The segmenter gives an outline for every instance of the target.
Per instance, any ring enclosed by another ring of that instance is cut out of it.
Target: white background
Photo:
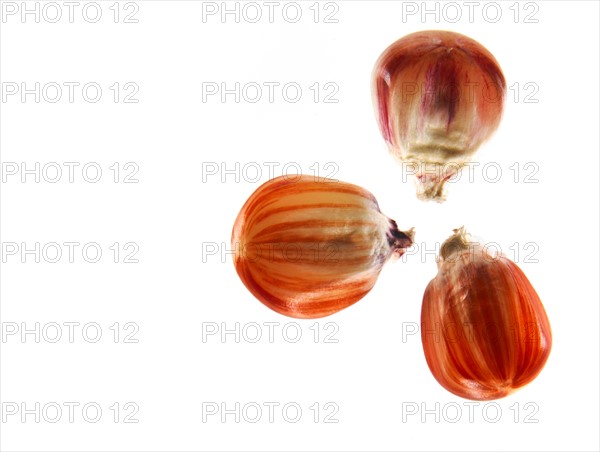
[[[10,95],[1,103],[1,162],[80,164],[71,184],[66,171],[57,183],[7,175],[1,194],[1,238],[4,243],[80,242],[72,264],[65,255],[57,264],[4,254],[1,283],[3,332],[22,324],[80,322],[72,344],[65,325],[58,343],[19,333],[4,337],[1,346],[2,450],[589,450],[598,450],[598,122],[598,2],[498,3],[502,16],[493,24],[495,10],[482,1],[470,22],[468,6],[459,1],[462,19],[452,24],[456,12],[439,3],[440,17],[402,16],[402,2],[337,1],[336,6],[319,5],[320,17],[315,24],[313,2],[301,2],[302,19],[292,24],[282,15],[282,2],[269,24],[267,6],[259,2],[264,17],[257,23],[216,15],[202,18],[203,2],[137,1],[136,23],[124,23],[125,5],[116,24],[110,2],[100,2],[103,16],[91,24],[82,15],[83,1],[69,24],[67,6],[61,6],[64,17],[55,24],[30,16],[2,15],[0,52],[3,93],[9,83],[81,83],[71,104],[66,89],[57,103]],[[228,244],[234,219],[247,197],[270,176],[266,163],[294,163],[307,173],[332,161],[340,169],[334,177],[366,187],[376,196],[383,212],[405,229],[415,226],[420,251],[384,268],[374,289],[353,307],[320,321],[298,321],[303,336],[293,344],[282,335],[282,327],[294,321],[270,311],[249,293],[238,278],[229,255],[202,255],[208,243]],[[553,328],[554,346],[545,369],[531,385],[491,406],[475,405],[472,420],[465,402],[444,390],[431,376],[424,358],[419,334],[402,336],[419,322],[422,294],[437,268],[431,251],[459,225],[498,245],[523,268],[543,301]],[[503,120],[495,136],[479,150],[473,183],[465,176],[450,186],[447,203],[421,203],[387,151],[375,123],[370,96],[371,66],[386,46],[407,33],[426,29],[454,29],[479,41],[497,57],[510,87]],[[292,104],[276,88],[274,101],[235,102],[234,96],[202,98],[203,83],[299,83],[302,99]],[[201,335],[208,322],[264,325],[259,343]],[[203,402],[263,405],[262,418],[256,424],[232,415],[203,417]],[[235,174],[202,177],[207,162],[261,166],[264,171],[256,182]],[[12,406],[31,408],[79,402],[71,423],[66,406],[59,422],[48,422],[55,414],[5,416]],[[113,163],[138,165],[137,183],[113,183]],[[104,252],[98,264],[87,263],[81,256],[81,245],[96,241]],[[81,175],[81,166],[94,161],[104,170],[100,182],[88,184]],[[104,91],[96,104],[82,98],[81,85],[97,82]],[[86,422],[80,410],[87,403],[96,403],[104,410],[98,423]],[[285,403],[298,403],[303,414],[297,423],[285,421],[280,410]],[[81,325],[99,323],[103,338],[92,344],[82,336]],[[491,161],[503,170],[498,182],[486,181],[480,169]],[[137,263],[123,263],[124,243],[138,244]],[[136,103],[123,103],[124,83],[137,84]],[[124,343],[125,323],[138,324],[137,343]],[[323,103],[324,83],[335,83],[337,103]],[[134,423],[123,422],[127,402],[139,407]],[[539,167],[533,183],[524,183],[528,161]],[[329,423],[324,422],[326,402],[339,408]],[[280,403],[271,423],[264,402]],[[122,96],[116,104],[109,86],[120,82]],[[278,322],[272,344],[264,322]],[[324,334],[336,328],[337,343],[325,343]],[[117,241],[121,249],[117,264],[109,247]],[[110,326],[117,322],[122,332],[116,344]],[[324,23],[325,13],[334,11],[337,23]],[[314,82],[321,84],[320,101],[314,102]],[[114,402],[121,404],[119,421],[114,420]],[[314,402],[320,403],[318,423],[314,418]],[[511,164],[521,168],[517,183]],[[535,262],[523,261],[535,249]],[[420,412],[409,417],[406,410],[416,407]],[[422,420],[421,408],[434,411]]]

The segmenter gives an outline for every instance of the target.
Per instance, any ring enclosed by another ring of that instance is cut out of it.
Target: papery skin
[[[270,180],[257,189],[245,203],[236,220],[232,235],[232,247],[236,250],[234,264],[240,278],[253,295],[270,308],[284,315],[296,318],[317,318],[330,315],[351,305],[366,295],[374,285],[383,266],[392,256],[401,256],[412,243],[413,231],[405,233],[398,230],[395,222],[381,213],[376,200],[370,192],[356,185],[305,175],[284,176]]]
[[[498,63],[492,54],[475,40],[455,32],[431,30],[413,33],[401,38],[386,49],[375,64],[372,76],[372,97],[380,131],[392,154],[402,162],[408,163],[407,171],[416,175],[418,184],[418,195],[420,199],[442,202],[445,198],[444,183],[469,161],[483,142],[488,139],[497,128],[501,119],[506,91],[506,82]]]
[[[548,358],[552,344],[551,328],[544,308],[534,288],[517,265],[505,257],[489,255],[480,245],[472,244],[469,249],[456,251],[440,261],[438,274],[429,284],[424,294],[421,318],[421,333],[426,360],[433,375],[442,386],[455,395],[472,400],[491,400],[504,397],[529,383],[540,373]]]

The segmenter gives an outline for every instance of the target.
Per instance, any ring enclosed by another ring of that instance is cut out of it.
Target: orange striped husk
[[[474,400],[490,400],[504,397],[532,381],[544,367],[551,349],[552,337],[549,321],[541,301],[528,279],[517,265],[505,257],[489,256],[480,245],[457,253],[442,262],[437,275],[429,284],[424,294],[421,318],[421,334],[425,356],[432,374],[443,387],[458,396]]]
[[[317,318],[330,315],[351,305],[362,298],[371,290],[384,264],[393,255],[401,256],[412,243],[412,238],[398,230],[395,222],[381,213],[376,200],[370,192],[356,185],[305,175],[293,175],[272,179],[257,189],[245,203],[236,220],[232,235],[232,246],[235,250],[234,262],[237,273],[250,292],[265,305],[279,313],[296,318]]]

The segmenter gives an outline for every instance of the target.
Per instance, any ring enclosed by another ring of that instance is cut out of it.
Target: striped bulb
[[[532,381],[542,370],[550,353],[552,342],[551,328],[544,308],[536,292],[524,274],[515,263],[504,257],[490,255],[480,244],[472,242],[462,227],[442,245],[438,274],[429,284],[424,294],[421,317],[421,332],[425,356],[430,369],[437,381],[450,392],[465,398],[475,400],[490,400],[504,397]]]
[[[405,173],[416,175],[419,199],[442,202],[445,198],[444,184],[466,164],[484,141],[489,138],[499,125],[502,114],[506,85],[501,69],[492,54],[476,41],[464,35],[447,31],[422,31],[405,36],[388,47],[379,58],[375,65],[372,76],[372,96],[380,131],[392,154],[403,163]]]
[[[372,289],[384,264],[393,256],[401,256],[412,243],[413,231],[405,233],[399,231],[395,222],[381,213],[376,200],[370,192],[356,185],[305,175],[280,177],[270,180],[257,189],[244,204],[235,222],[232,235],[232,246],[235,251],[234,262],[237,273],[250,292],[265,305],[277,312],[295,318],[317,318],[327,316],[346,308],[361,299]]]

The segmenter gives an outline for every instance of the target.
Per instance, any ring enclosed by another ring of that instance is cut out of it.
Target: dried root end
[[[398,230],[397,224],[394,220],[390,220],[390,228],[387,234],[388,242],[393,254],[397,257],[401,257],[405,253],[406,249],[412,246],[414,241],[415,233],[415,229],[414,227],[409,230],[405,232]]]
[[[470,240],[471,236],[467,232],[464,226],[453,230],[454,234],[450,237],[442,244],[440,252],[440,260],[445,261],[455,257],[455,256],[463,251],[468,250],[474,243]]]
[[[446,183],[452,178],[460,172],[468,158],[474,151],[461,150],[461,158],[455,158],[451,160],[445,160],[443,156],[439,157],[436,161],[408,162],[407,165],[417,165],[419,171],[415,173],[416,178],[417,198],[423,201],[434,201],[441,203],[445,201],[447,193],[446,187]],[[431,148],[439,151],[439,147]]]
[[[430,184],[426,185],[418,184],[417,192],[417,196],[419,200],[424,201],[434,201],[439,203],[443,203],[446,199],[446,193],[444,187],[445,181],[441,181],[435,184]]]

